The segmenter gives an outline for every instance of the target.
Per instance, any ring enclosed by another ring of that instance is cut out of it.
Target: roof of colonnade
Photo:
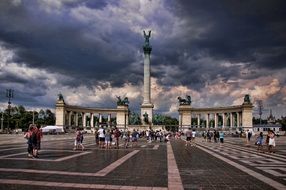
[[[218,107],[202,108],[194,108],[190,106],[182,105],[180,105],[178,111],[180,112],[184,112],[201,113],[227,113],[238,112],[242,112],[243,108],[247,105],[238,105],[234,106]],[[249,106],[253,107],[252,106],[252,105],[248,105]]]

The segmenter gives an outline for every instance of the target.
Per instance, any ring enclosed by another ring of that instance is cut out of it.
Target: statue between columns
[[[117,99],[117,104],[118,106],[127,105],[129,104],[128,98],[126,97],[122,100],[120,96],[116,96],[116,97],[118,100]]]
[[[192,96],[188,95],[187,94],[186,99],[180,97],[180,96],[177,98],[179,102],[179,105],[191,105],[191,97]]]

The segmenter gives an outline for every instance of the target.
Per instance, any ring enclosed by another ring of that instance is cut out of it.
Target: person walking
[[[260,132],[259,136],[257,137],[255,145],[256,143],[257,146],[257,152],[264,151],[262,150],[263,148],[263,132]]]
[[[185,145],[186,147],[189,146],[192,138],[192,133],[191,128],[187,128],[189,129],[186,131],[186,141]]]
[[[115,148],[119,149],[119,138],[121,135],[121,133],[117,127],[116,126],[114,131],[115,143]]]
[[[131,139],[132,143],[131,145],[132,149],[136,144],[137,147],[137,145],[139,134],[134,128],[133,131],[131,135]]]
[[[221,131],[220,130],[219,135],[220,147],[223,145],[224,141],[224,133],[225,132]]]
[[[269,139],[268,144],[268,152],[271,153],[275,153],[274,148],[276,146],[275,139],[275,135],[274,131],[270,130],[268,132]]]
[[[194,128],[192,132],[191,142],[191,146],[196,146],[195,140],[196,134],[196,132]]]

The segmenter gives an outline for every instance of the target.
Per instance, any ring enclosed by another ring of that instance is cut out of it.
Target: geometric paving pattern
[[[72,151],[73,147],[74,135],[43,136],[42,149],[40,153],[40,159],[32,159],[27,157],[27,149],[25,140],[22,135],[0,135],[0,189],[48,189],[53,188],[53,190],[76,189],[186,189],[286,189],[286,148],[285,137],[281,137],[277,142],[278,148],[275,154],[256,153],[255,146],[248,147],[244,146],[243,140],[238,138],[226,138],[222,147],[215,143],[202,142],[202,138],[197,138],[197,147],[186,147],[183,140],[172,140],[171,143],[157,142],[147,143],[146,139],[140,139],[136,147],[124,149],[122,140],[119,149],[109,149],[111,150],[99,149],[94,142],[94,136],[90,135],[85,135],[84,143],[85,147],[85,151]]]

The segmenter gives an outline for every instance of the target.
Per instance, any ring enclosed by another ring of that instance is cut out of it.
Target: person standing
[[[110,129],[108,129],[105,134],[105,147],[106,149],[110,149],[111,143],[111,133]]]
[[[257,153],[258,152],[262,151],[263,143],[263,132],[260,132],[260,133],[256,140],[257,149]]]
[[[196,146],[195,140],[196,134],[195,128],[194,130],[193,128],[191,142],[191,146]]]
[[[99,146],[100,148],[104,148],[105,138],[105,131],[102,126],[101,127],[98,131],[99,141]]]
[[[28,148],[27,146],[28,157],[31,157],[29,158],[33,157],[33,150],[31,138],[32,134],[33,127],[30,125],[28,131],[24,134],[24,138],[28,139],[27,140],[27,142]]]
[[[276,145],[275,140],[275,135],[274,131],[270,130],[269,130],[268,134],[269,136],[268,149],[269,153],[275,153],[275,151],[273,150]]]
[[[121,135],[121,133],[117,127],[115,127],[114,135],[115,139],[115,146],[118,150],[119,148],[119,138]]]
[[[224,133],[225,132],[221,131],[220,130],[219,135],[219,136],[220,145],[221,147],[224,142]]]
[[[192,133],[191,128],[187,128],[189,129],[186,131],[186,141],[185,145],[187,148],[188,144],[189,146],[192,138]]]
[[[40,128],[40,125],[37,125],[37,130],[36,134],[37,142],[37,155],[36,156],[40,155],[39,154],[39,152],[41,148],[41,140],[43,137],[42,128]]]
[[[83,151],[84,149],[84,147],[82,143],[83,139],[83,135],[79,127],[76,132],[76,135],[74,143],[74,149],[72,150],[77,150],[77,148],[79,148],[80,145]]]

